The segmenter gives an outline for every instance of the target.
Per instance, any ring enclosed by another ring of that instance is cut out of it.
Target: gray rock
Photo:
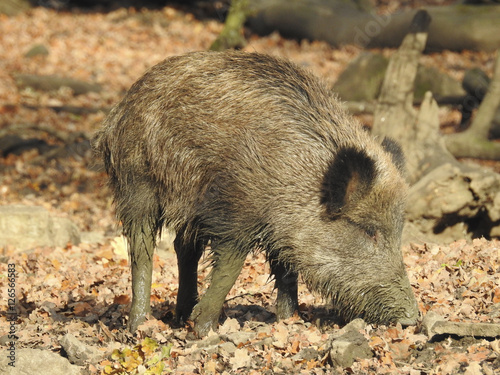
[[[435,68],[418,65],[417,75],[415,81],[414,95],[415,99],[422,99],[427,91],[431,91],[435,97],[458,96],[464,96],[466,93],[462,87],[460,82],[456,80],[447,74],[442,72]]]
[[[330,352],[330,357],[334,365],[345,367],[351,367],[355,359],[370,358],[374,355],[373,354],[366,338],[360,333],[351,329],[332,342]]]
[[[73,365],[65,358],[57,354],[47,350],[33,349],[24,348],[26,349],[15,349],[12,357],[7,350],[0,351],[0,373],[4,375],[78,375],[82,373],[80,367]],[[14,366],[8,365],[13,362]],[[11,362],[12,358],[15,361]]]
[[[235,345],[238,346],[242,344],[244,344],[249,341],[256,337],[256,333],[254,332],[233,332],[228,334],[227,335],[227,339]]]
[[[450,335],[456,335],[462,337],[468,336],[479,337],[492,337],[490,338],[500,337],[500,324],[488,323],[458,322],[449,322],[439,315],[431,311],[432,312],[427,313],[422,322],[422,331],[431,339],[436,336],[441,335],[449,336]]]
[[[97,362],[106,355],[97,349],[91,346],[86,345],[80,341],[74,336],[70,334],[66,334],[61,338],[60,343],[67,355],[69,360],[72,364],[76,364],[81,366],[85,364],[86,362],[93,363]]]
[[[45,45],[41,44],[37,44],[35,45],[34,45],[26,52],[24,56],[28,58],[32,58],[36,56],[45,56],[49,55],[49,51],[47,47]]]
[[[380,93],[382,84],[388,64],[388,59],[381,54],[369,52],[361,53],[353,62],[352,61],[341,74],[332,89],[338,93],[342,100],[360,102],[368,102],[376,100]],[[461,87],[461,83],[457,81],[450,76],[432,67],[426,67],[419,64],[415,84],[414,94],[415,99],[422,99],[426,91],[431,91],[435,97],[456,96],[462,96],[466,94],[465,90]]]
[[[219,345],[219,349],[226,353],[233,356],[237,348],[236,347],[232,342],[225,342]]]
[[[221,337],[217,334],[214,334],[200,340],[190,340],[186,341],[186,347],[189,348],[195,346],[198,348],[207,348],[212,346],[217,345],[222,341]]]
[[[88,232],[81,232],[80,235],[81,242],[86,243],[94,244],[95,243],[103,243],[106,239],[106,237],[102,231],[90,231]]]
[[[57,246],[64,247],[69,243],[76,244],[80,243],[80,237],[79,230],[73,222],[66,218],[62,218],[53,216],[44,208],[39,206],[9,205],[5,206],[0,206],[0,246],[11,246],[19,250],[27,250],[39,246]]]
[[[340,331],[342,334],[346,332],[358,332],[363,329],[365,329],[367,324],[364,320],[360,318],[356,318],[344,326]]]
[[[320,353],[317,349],[308,347],[301,349],[297,354],[292,357],[293,360],[297,362],[308,361],[309,361],[320,358],[321,357]]]
[[[338,93],[342,100],[349,101],[373,101],[378,97],[388,64],[388,60],[383,55],[369,52],[361,53],[353,62],[351,62],[341,74],[334,85],[333,90]]]
[[[422,332],[428,336],[431,337],[434,335],[433,330],[433,326],[438,322],[444,322],[445,320],[443,317],[436,313],[432,311],[429,311],[424,317],[422,321]]]

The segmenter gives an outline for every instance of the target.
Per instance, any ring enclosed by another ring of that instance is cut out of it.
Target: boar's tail
[[[106,158],[110,156],[110,143],[112,139],[111,135],[116,128],[117,124],[117,113],[119,113],[120,107],[118,104],[117,106],[113,107],[101,126],[93,135],[90,141],[93,154],[96,158],[102,161],[106,161]]]
[[[93,154],[100,159],[102,159],[103,153],[103,140],[104,132],[102,128],[94,133],[90,141]]]

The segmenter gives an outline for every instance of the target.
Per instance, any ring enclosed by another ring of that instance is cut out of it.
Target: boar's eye
[[[367,237],[368,237],[375,242],[378,242],[379,238],[379,231],[375,228],[371,227],[367,227],[363,229],[365,230],[364,231]]]

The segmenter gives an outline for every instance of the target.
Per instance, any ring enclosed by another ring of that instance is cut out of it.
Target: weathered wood
[[[391,58],[374,116],[374,133],[380,136],[390,136],[400,142],[407,157],[408,178],[412,185],[410,190],[407,217],[410,223],[417,231],[425,234],[420,238],[449,242],[463,237],[494,236],[500,235],[500,175],[489,171],[459,163],[445,146],[444,139],[439,133],[438,107],[430,92],[427,93],[418,112],[413,108],[413,83],[419,58],[425,43],[425,32],[419,29],[407,35],[401,47]],[[420,19],[425,21],[425,17],[421,14]]]
[[[417,11],[412,10],[386,15],[379,15],[361,10],[354,2],[339,0],[252,0],[252,6],[256,11],[255,15],[249,19],[249,25],[256,32],[266,34],[277,30],[284,36],[302,39],[324,40],[335,46],[355,44],[365,47],[398,47],[409,30],[408,28]],[[429,35],[426,50],[461,50],[465,49],[491,51],[500,48],[500,35],[498,25],[500,14],[500,7],[493,5],[476,6],[459,4],[455,5],[423,8],[431,15],[433,22],[429,30]]]
[[[427,35],[425,31],[430,21],[428,14],[422,10],[414,19],[414,31],[406,36],[401,46],[391,57],[384,80],[378,102],[375,109],[374,120],[372,131],[375,135],[388,136],[399,141],[406,155],[409,155],[407,164],[409,181],[415,184],[429,169],[444,163],[456,163],[455,159],[446,150],[440,142],[438,135],[439,122],[437,115],[437,105],[430,95],[426,95],[419,114],[413,107],[413,87],[420,56],[425,47]]]

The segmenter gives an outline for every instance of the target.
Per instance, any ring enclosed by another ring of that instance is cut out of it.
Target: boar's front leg
[[[229,244],[216,243],[212,243],[213,255],[213,266],[210,277],[210,284],[200,301],[194,308],[190,318],[195,324],[194,328],[196,333],[200,337],[207,335],[211,328],[216,330],[218,321],[226,296],[235,282],[242,269],[246,256],[246,252],[233,249]]]
[[[298,288],[297,284],[298,280],[298,275],[287,267],[285,264],[270,256],[270,262],[271,272],[275,278],[275,288],[278,290],[276,306],[277,319],[285,319],[293,315],[298,309]]]

